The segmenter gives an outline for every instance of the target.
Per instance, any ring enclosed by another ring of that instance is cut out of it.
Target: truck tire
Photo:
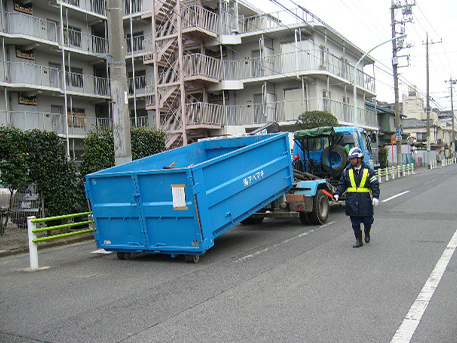
[[[264,218],[263,216],[258,216],[254,217],[249,217],[241,222],[241,224],[246,225],[254,225],[259,224],[263,222]]]
[[[310,224],[309,214],[304,212],[299,212],[299,217],[300,221],[303,225],[307,225]]]
[[[348,162],[348,155],[346,151],[342,146],[338,145],[333,145],[335,146],[324,148],[321,159],[322,168],[326,171],[332,171],[339,172],[343,171],[346,166]]]
[[[309,218],[312,224],[321,225],[327,221],[329,212],[329,203],[328,196],[322,191],[324,190],[319,189],[316,195],[313,200],[313,210],[309,214]]]

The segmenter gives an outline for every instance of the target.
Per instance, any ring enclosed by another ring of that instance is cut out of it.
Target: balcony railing
[[[3,23],[3,32],[10,34],[26,36],[55,43],[58,43],[58,28],[56,23],[54,22],[22,13],[8,12],[6,15],[6,23]]]
[[[24,84],[34,86],[54,88],[60,90],[62,86],[60,70],[56,68],[28,63],[20,62],[7,62],[7,76],[4,80],[10,84]]]
[[[299,8],[293,8],[295,9],[274,12],[270,13],[265,13],[247,17],[245,17],[240,28],[240,32],[248,32],[255,31],[272,29],[277,28],[283,28],[290,25],[302,24],[314,20],[314,16],[307,12]]]
[[[149,46],[153,46],[150,43],[148,46],[146,42],[152,42],[152,34],[148,34],[146,35],[140,35],[131,37],[127,37],[125,40],[126,52],[126,57],[131,57],[132,55],[132,44],[133,46],[133,55],[135,56],[140,54],[140,55],[145,53],[150,50],[145,49]]]
[[[182,26],[184,30],[192,28],[196,28],[204,30],[215,34],[216,36],[219,32],[219,15],[216,13],[208,10],[198,5],[192,5],[190,6],[183,6],[182,21]]]
[[[42,112],[16,111],[0,111],[0,126],[5,126],[18,128],[22,130],[28,130],[36,128],[41,130],[54,132],[61,136],[66,136],[67,124],[68,122],[68,135],[84,137],[91,130],[101,131],[113,128],[112,119],[106,118],[98,118],[90,116],[72,115],[66,116],[58,113]],[[132,127],[153,127],[155,121],[150,121],[147,116],[138,116],[135,121],[135,117],[130,119]]]
[[[133,15],[139,15],[145,12],[146,11],[150,11],[152,1],[151,0],[147,1],[139,0],[127,0],[122,2],[124,3],[123,14],[124,16],[132,14]]]
[[[183,57],[183,69],[184,77],[194,77],[198,76],[203,77],[219,80],[221,79],[222,65],[222,61],[218,59],[206,55],[200,54],[190,54]]]
[[[31,37],[49,42],[50,44],[57,43],[61,46],[62,44],[60,37],[60,27],[54,22],[21,13],[12,13],[6,13],[6,22],[2,31],[11,35],[17,35]],[[68,48],[97,55],[108,53],[108,41],[106,38],[90,34],[84,33],[80,30],[64,27],[64,46]]]
[[[38,87],[52,88],[59,91],[63,92],[62,71],[57,68],[21,62],[7,62],[7,76],[3,81],[10,84],[23,84]],[[107,78],[97,77],[78,73],[66,72],[66,85],[67,91],[81,93],[89,95],[94,95],[107,96],[110,94],[109,81]]]
[[[222,78],[226,80],[247,80],[255,78],[282,75],[290,76],[297,73],[302,74],[311,72],[328,73],[347,80],[352,83],[354,67],[346,62],[329,53],[318,50],[301,50],[296,52],[267,56],[263,58],[253,58],[245,60],[223,60],[223,73]],[[361,71],[357,71],[357,84],[371,92],[374,92],[374,79],[370,76]]]
[[[110,94],[109,83],[109,79],[105,78],[93,76],[77,73],[70,72],[66,72],[66,88],[68,92],[73,92],[87,94],[93,94],[103,96],[107,96]]]
[[[153,84],[153,80],[152,76],[142,75],[140,76],[135,76],[135,78],[131,77],[127,79],[128,87],[129,91],[129,95],[133,95],[135,90],[136,96],[141,95],[145,95],[146,93],[147,86],[149,86]]]
[[[187,125],[212,125],[221,126],[225,124],[225,113],[223,105],[205,103],[201,102],[195,103],[187,103],[186,107]]]
[[[61,0],[62,3],[67,4],[71,6],[76,7],[80,9],[85,12],[90,12],[96,14],[105,16],[106,14],[106,0]]]
[[[281,101],[264,104],[225,106],[227,113],[227,125],[249,125],[262,124],[274,121],[279,122],[289,121],[294,122],[298,119],[299,115],[307,111],[317,110],[331,112],[341,123],[353,123],[354,119],[353,106],[329,99],[325,99],[309,98],[309,99],[289,101]],[[365,110],[364,108],[358,108],[358,121],[359,125],[374,127],[378,127],[377,116],[375,112]]]
[[[84,33],[79,30],[68,28],[64,28],[64,45],[69,48],[94,54],[106,54],[108,51],[107,47],[108,45],[108,41],[106,38],[90,34]]]

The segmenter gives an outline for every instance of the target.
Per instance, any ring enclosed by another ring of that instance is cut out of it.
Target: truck
[[[184,255],[186,261],[196,263],[215,243],[215,239],[238,224],[259,224],[267,217],[296,217],[304,224],[323,224],[327,221],[329,212],[329,200],[333,197],[334,185],[331,178],[324,177],[328,174],[336,178],[347,164],[347,154],[341,144],[364,144],[360,137],[361,131],[337,132],[340,128],[320,128],[313,131],[297,131],[294,136],[294,155],[290,152],[289,133],[268,133],[269,130],[259,130],[253,135],[231,138],[206,139],[196,143],[86,175],[85,190],[92,210],[95,226],[94,236],[98,248],[116,252],[119,259],[128,259],[135,253],[168,254],[173,257]],[[327,169],[327,174],[319,172]],[[325,167],[326,160],[329,166]]]
[[[246,225],[259,224],[267,217],[274,218],[298,217],[303,224],[313,224],[320,225],[325,223],[328,218],[330,203],[342,173],[348,164],[348,152],[353,147],[359,147],[364,154],[364,159],[370,167],[374,168],[371,146],[372,137],[364,129],[356,127],[333,127],[327,126],[293,132],[294,145],[292,162],[294,173],[294,184],[288,192],[241,223]],[[278,127],[278,125],[266,125],[266,129]]]
[[[353,126],[346,126],[336,127],[326,126],[306,130],[302,130],[294,132],[294,169],[317,177],[325,179],[329,182],[332,190],[338,183],[343,171],[349,163],[348,158],[348,154],[351,148],[356,147],[360,148],[364,156],[364,160],[370,167],[374,169],[374,163],[371,142],[376,140],[376,136],[369,133],[362,128]]]

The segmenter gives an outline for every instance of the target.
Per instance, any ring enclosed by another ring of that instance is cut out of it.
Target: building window
[[[324,90],[323,93],[323,111],[331,113],[331,105],[330,101],[331,97],[331,92]]]
[[[417,140],[418,141],[426,141],[427,139],[427,133],[423,133],[419,132],[416,134]]]

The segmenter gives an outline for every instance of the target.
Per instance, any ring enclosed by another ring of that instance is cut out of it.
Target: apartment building
[[[332,112],[344,126],[354,123],[353,79],[356,74],[358,113],[357,124],[371,130],[378,131],[377,113],[365,109],[365,100],[375,97],[375,79],[367,72],[375,61],[367,56],[355,72],[354,67],[364,53],[331,27],[308,11],[300,8],[266,14],[241,0],[125,0],[123,22],[126,59],[130,125],[162,128],[169,133],[167,147],[174,147],[190,143],[200,138],[245,132],[276,120],[284,130],[294,131],[296,119],[305,111],[320,110]],[[112,126],[112,109],[110,100],[108,26],[106,1],[100,0],[2,0],[1,33],[3,54],[0,75],[0,86],[4,93],[0,98],[0,124],[26,129],[35,128],[55,131],[66,141],[70,156],[78,159],[82,151],[82,140],[89,130],[100,130]]]
[[[10,1],[2,0],[1,5],[1,31],[2,49],[0,75],[0,87],[3,93],[0,97],[0,125],[5,125],[26,130],[36,128],[53,131],[66,140],[68,150],[74,158],[78,159],[82,151],[82,141],[88,129],[97,128],[96,118],[101,117],[109,110],[110,91],[106,59],[108,51],[105,5],[104,0],[76,0],[52,1],[44,0],[24,1],[16,0]]]

